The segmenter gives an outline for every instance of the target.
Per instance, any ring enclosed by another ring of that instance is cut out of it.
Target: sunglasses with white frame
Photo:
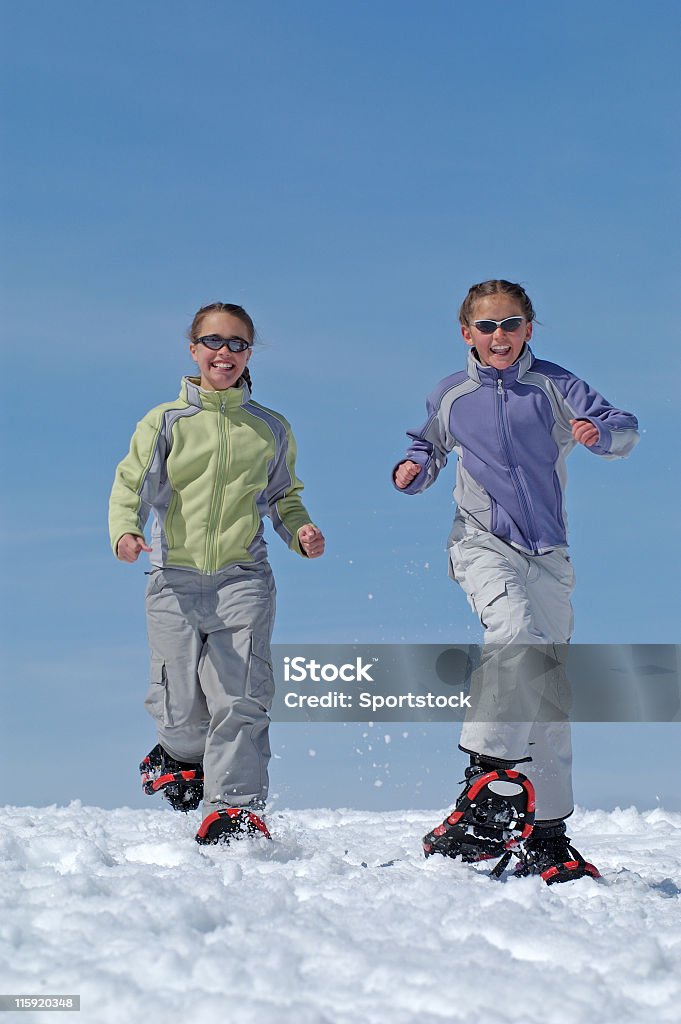
[[[512,333],[516,331],[521,327],[522,323],[527,321],[527,318],[523,316],[509,316],[500,321],[496,321],[491,319],[483,319],[472,321],[471,325],[483,334],[493,334],[499,327],[503,332]]]

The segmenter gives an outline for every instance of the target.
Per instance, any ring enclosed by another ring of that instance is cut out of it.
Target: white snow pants
[[[460,747],[465,752],[517,762],[535,786],[537,820],[564,818],[573,812],[571,735],[569,719],[570,689],[562,664],[573,627],[571,596],[574,586],[574,571],[564,548],[539,556],[526,556],[489,533],[475,528],[457,515],[449,540],[450,575],[462,586],[485,631],[481,662],[472,679],[472,708],[462,727]]]
[[[270,645],[275,609],[275,588],[271,570],[267,562],[248,565],[233,565],[212,576],[173,567],[152,571],[146,590],[147,627],[151,652],[151,678],[145,706],[156,722],[159,742],[177,761],[204,762],[204,816],[224,807],[244,806],[263,807],[268,792],[269,716],[274,690]]]

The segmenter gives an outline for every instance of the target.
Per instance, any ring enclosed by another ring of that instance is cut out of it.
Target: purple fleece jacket
[[[576,445],[569,419],[585,419],[596,425],[600,437],[588,451],[606,458],[626,457],[639,440],[637,417],[616,408],[582,379],[555,363],[536,359],[527,345],[516,362],[503,371],[480,364],[473,349],[469,354],[467,368],[442,380],[427,399],[428,418],[421,428],[407,433],[412,440],[405,457],[422,466],[420,472],[404,492],[417,493],[431,486],[453,450],[458,456],[457,477],[454,496],[461,513],[474,524],[527,553],[540,554],[567,543],[565,500],[566,473],[565,458]]]

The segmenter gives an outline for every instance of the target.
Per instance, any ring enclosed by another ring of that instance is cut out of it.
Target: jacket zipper
[[[218,542],[220,511],[222,505],[223,491],[223,482],[227,475],[227,464],[229,460],[229,448],[227,442],[227,428],[224,403],[221,403],[217,414],[218,424],[218,449],[216,473],[209,520],[206,548],[206,572],[216,572],[218,563]]]
[[[534,520],[529,499],[522,480],[517,470],[514,458],[510,439],[507,428],[505,407],[506,395],[503,385],[502,377],[500,375],[497,380],[497,389],[500,432],[502,446],[523,515],[527,532],[527,537],[533,549],[538,550]]]

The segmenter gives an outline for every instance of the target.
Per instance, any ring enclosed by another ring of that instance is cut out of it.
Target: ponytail
[[[253,389],[251,376],[248,367],[245,367],[241,376],[239,383],[245,384],[248,388],[250,393],[252,394]]]

